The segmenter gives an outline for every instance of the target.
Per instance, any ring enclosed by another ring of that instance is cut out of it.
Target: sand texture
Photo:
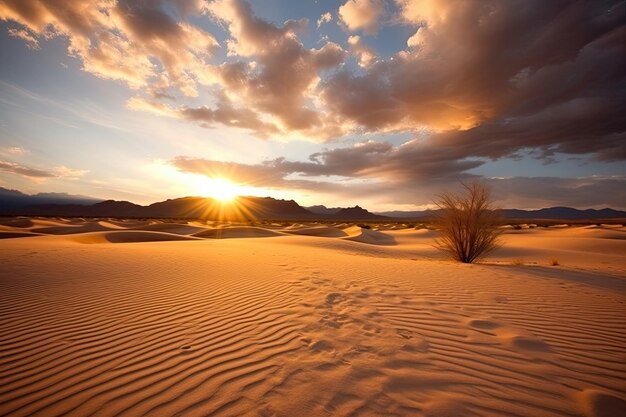
[[[0,410],[2,416],[524,416],[620,416],[626,412],[626,230],[618,225],[507,230],[503,247],[481,263],[469,265],[449,261],[431,246],[437,231],[389,226],[373,230],[345,224],[260,224],[255,226],[143,220],[2,218],[0,222]]]

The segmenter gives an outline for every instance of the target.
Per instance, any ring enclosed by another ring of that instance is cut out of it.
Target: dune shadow
[[[559,268],[539,266],[531,266],[521,269],[511,265],[486,265],[482,265],[491,268],[516,268],[516,272],[522,272],[527,274],[544,278],[558,279],[591,286],[593,287],[624,292],[626,292],[626,278],[587,271]]]

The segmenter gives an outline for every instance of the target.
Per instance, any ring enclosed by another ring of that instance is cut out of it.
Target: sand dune
[[[151,242],[168,241],[191,240],[196,240],[196,238],[188,236],[171,233],[148,231],[123,230],[125,231],[103,232],[95,232],[72,235],[66,239],[79,243],[91,244],[106,243],[132,243]]]
[[[19,217],[15,218],[0,218],[0,225],[5,226],[19,228],[28,228],[33,226],[34,224],[32,219],[23,217]]]
[[[40,236],[40,234],[27,232],[23,232],[15,231],[11,230],[7,231],[0,229],[0,239],[18,238],[23,237],[29,237]]]
[[[283,230],[287,233],[301,235],[323,237],[344,237],[349,235],[346,232],[340,229],[335,227],[323,226],[316,226],[314,227],[285,228],[287,229]]]
[[[505,234],[505,246],[482,264],[466,265],[449,262],[431,247],[436,231],[414,229],[377,231],[348,226],[336,238],[319,238],[325,233],[287,233],[297,229],[238,226],[215,227],[199,224],[137,223],[108,220],[57,220],[2,219],[3,233],[30,234],[32,229],[62,227],[73,230],[103,227],[109,230],[73,233],[56,230],[54,234],[0,240],[0,370],[0,416],[406,416],[618,416],[626,408],[626,289],[625,240],[613,238],[614,227],[575,228],[512,230]],[[545,260],[548,255],[558,256],[562,265],[549,267]],[[527,256],[525,264],[511,262],[523,252]],[[188,227],[204,229],[190,236]],[[247,239],[256,236],[272,236],[276,239]]]
[[[195,226],[186,224],[166,223],[154,223],[156,224],[139,225],[131,227],[132,229],[148,231],[153,231],[170,233],[182,235],[190,235],[204,231],[207,227]]]
[[[209,229],[194,234],[195,237],[220,239],[235,238],[248,238],[271,237],[280,236],[280,234],[272,230],[257,227],[247,226],[241,227],[229,227]]]
[[[358,226],[354,226],[347,228],[344,232],[349,236],[344,239],[362,243],[378,245],[395,245],[396,243],[395,239],[391,236],[379,231],[362,228]]]
[[[156,223],[148,220],[137,220],[127,219],[123,220],[117,219],[108,219],[107,222],[116,226],[124,228],[133,228],[145,226]]]
[[[99,222],[90,222],[80,225],[69,225],[65,224],[52,226],[42,227],[34,227],[30,229],[33,232],[45,234],[59,235],[72,234],[96,232],[100,231],[119,230],[125,230],[118,227],[108,227],[104,225]]]

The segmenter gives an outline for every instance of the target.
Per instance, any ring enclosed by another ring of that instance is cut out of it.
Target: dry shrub
[[[517,258],[512,260],[512,265],[517,266],[521,266],[525,264],[525,261],[522,259]]]
[[[435,204],[439,207],[436,223],[442,235],[434,242],[437,248],[448,253],[455,259],[464,263],[471,263],[482,258],[500,246],[500,236],[503,232],[502,225],[503,219],[492,206],[490,189],[486,184],[479,182],[474,182],[470,184],[462,184],[465,190],[459,194],[448,192],[441,194]]]
[[[551,266],[559,266],[560,264],[558,259],[554,257],[548,259],[548,265]]]

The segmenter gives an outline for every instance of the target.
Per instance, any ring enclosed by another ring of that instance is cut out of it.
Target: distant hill
[[[331,215],[335,214],[341,210],[343,209],[341,207],[331,208],[327,208],[326,206],[322,205],[316,205],[312,206],[309,206],[304,208],[311,212],[317,214],[327,215]]]
[[[423,211],[394,211],[376,212],[375,214],[381,215],[389,217],[401,219],[406,218],[412,218],[414,219],[428,217],[432,216],[434,212],[431,210],[427,210]]]
[[[357,205],[358,206],[347,208],[338,207],[332,208],[328,208],[323,205],[317,205],[313,206],[305,207],[308,211],[331,219],[346,220],[352,219],[353,220],[382,220],[390,217],[379,214],[375,214]]]
[[[327,209],[323,206],[317,206],[318,212],[309,211],[292,200],[281,200],[268,197],[239,197],[230,205],[211,198],[197,197],[187,197],[170,199],[145,206],[139,205],[126,201],[100,200],[87,197],[53,193],[33,195],[27,195],[15,190],[0,189],[0,214],[55,216],[125,217],[188,218],[194,218],[239,221],[266,219],[303,220],[328,220],[339,219],[370,220],[383,219],[383,216],[376,215],[358,206],[346,208]]]
[[[535,210],[503,209],[499,211],[506,219],[535,219],[558,220],[573,220],[626,218],[626,212],[607,208],[597,210],[593,209],[580,210],[568,207],[552,207]],[[434,215],[437,211],[429,210],[423,211],[392,211],[377,213],[383,215],[395,218],[401,218],[406,219],[411,218],[416,219],[430,217]]]
[[[31,195],[23,193],[17,190],[13,190],[0,187],[0,214],[9,213],[24,207],[38,205],[60,204],[91,205],[104,200],[85,196],[62,193],[42,193]]]
[[[315,216],[311,213],[292,200],[280,200],[268,197],[263,198],[257,197],[239,197],[235,203],[225,205],[221,202],[210,198],[196,197],[185,197],[152,204],[143,210],[143,217],[203,218],[232,220],[273,219],[309,219]]]
[[[595,219],[626,218],[626,212],[607,208],[597,210],[593,209],[580,210],[568,207],[552,207],[535,210],[528,210],[506,209],[502,210],[503,215],[507,218],[518,219],[555,219],[574,220]]]
[[[335,213],[328,216],[334,219],[341,220],[380,220],[389,219],[389,217],[372,213],[364,209],[357,205],[357,206],[349,208],[343,208]]]
[[[18,212],[13,214],[53,216],[83,216],[106,217],[143,217],[145,207],[125,201],[120,201],[109,200],[89,205],[75,204],[55,204],[33,205],[20,208]]]
[[[104,217],[151,217],[225,220],[236,221],[244,221],[258,219],[300,219],[305,220],[320,217],[299,206],[294,200],[279,200],[268,197],[263,198],[255,197],[240,197],[232,204],[226,204],[210,198],[196,197],[185,197],[154,203],[148,206],[142,206],[126,201],[118,201],[110,200],[89,204],[45,204],[24,206],[2,210],[3,214],[35,215],[50,216],[81,216]]]
[[[11,215],[118,217],[135,217],[204,219],[237,221],[260,220],[327,220],[356,221],[361,220],[380,221],[396,219],[417,219],[431,217],[435,212],[431,210],[419,211],[392,211],[380,213],[373,213],[359,206],[344,208],[331,208],[321,205],[305,208],[292,200],[281,200],[268,197],[240,197],[231,204],[225,204],[215,199],[200,197],[187,197],[170,199],[144,206],[125,201],[103,200],[84,196],[59,193],[42,193],[30,195],[0,187],[0,214]],[[582,210],[566,207],[553,207],[534,210],[502,209],[501,213],[508,219],[584,220],[626,218],[626,212],[607,208],[598,210],[592,209]]]

